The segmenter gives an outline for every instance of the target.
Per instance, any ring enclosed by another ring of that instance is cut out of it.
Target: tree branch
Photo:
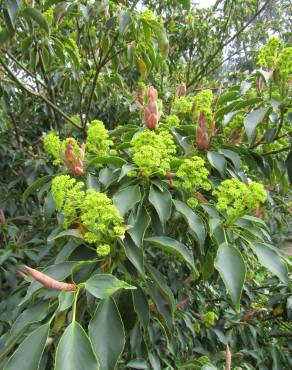
[[[241,29],[237,31],[235,35],[234,35],[216,49],[214,53],[209,56],[206,61],[201,70],[190,82],[187,87],[188,88],[194,84],[199,77],[203,77],[209,64],[217,55],[221,50],[228,45],[240,35],[255,19],[259,14],[261,14],[271,0],[267,0],[264,4],[254,15]]]
[[[55,111],[60,114],[63,118],[69,122],[74,126],[79,129],[83,129],[75,123],[71,118],[56,105],[45,96],[44,94],[36,92],[24,85],[13,73],[5,63],[0,56],[0,63],[3,67],[4,70],[9,77],[23,90],[32,95],[41,99],[45,102]]]

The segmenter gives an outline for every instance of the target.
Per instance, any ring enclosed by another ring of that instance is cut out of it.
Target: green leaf
[[[113,156],[109,156],[107,157],[98,157],[91,160],[88,164],[88,166],[99,164],[111,164],[121,167],[126,164],[127,164],[127,161],[122,158]]]
[[[159,313],[160,313],[161,317],[161,319],[165,322],[170,335],[173,328],[174,323],[173,316],[173,311],[172,306],[168,299],[166,297],[152,282],[148,281],[147,280],[147,284],[148,292],[152,300],[155,304]]]
[[[8,345],[17,337],[22,333],[24,329],[25,329],[31,324],[43,320],[46,316],[48,312],[49,306],[49,301],[42,301],[31,305],[18,316],[16,320],[13,324],[10,330],[8,340],[6,341],[6,345]]]
[[[143,359],[134,359],[127,363],[127,368],[137,369],[142,370],[148,370],[149,368],[148,362]]]
[[[50,238],[48,238],[48,242],[52,242],[52,241],[66,236],[78,238],[79,239],[83,239],[83,235],[77,230],[79,229],[68,229],[66,230],[61,232],[54,236]]]
[[[49,175],[47,175],[42,177],[37,180],[25,190],[22,196],[22,201],[24,202],[27,200],[28,196],[32,194],[34,192],[41,187],[51,179],[55,176]]]
[[[164,276],[159,271],[149,264],[147,264],[147,269],[153,281],[154,283],[155,281],[156,286],[167,299],[170,303],[173,310],[175,309],[175,301],[172,290],[171,289],[167,284],[167,282]]]
[[[204,224],[201,218],[194,213],[190,207],[189,207],[184,203],[178,200],[173,200],[173,202],[178,212],[181,213],[187,222],[189,227],[195,234],[197,238],[200,245],[202,246],[204,243],[206,237],[206,233],[205,229]]]
[[[149,200],[150,202],[154,207],[157,212],[157,213],[162,224],[164,224],[168,220],[171,215],[172,203],[171,201],[172,199],[171,195],[167,189],[162,188],[163,190],[160,189],[154,185],[151,185],[151,186],[149,194]]]
[[[93,351],[92,345],[87,335],[82,327],[74,320],[66,329],[63,334],[58,345],[56,353],[55,366],[54,370],[79,370],[83,369],[90,370],[98,370],[98,363]]]
[[[287,265],[281,256],[274,249],[267,245],[262,243],[253,242],[250,245],[252,249],[256,255],[260,263],[279,278],[284,284],[289,284],[288,270]]]
[[[108,298],[101,301],[97,308],[92,320],[90,321],[88,330],[95,354],[99,360],[101,370],[115,370],[117,362],[123,351],[125,343],[125,332],[120,314],[115,302],[112,298]]]
[[[218,99],[217,104],[219,106],[229,101],[231,101],[239,98],[239,95],[237,91],[231,91],[221,95]]]
[[[245,263],[241,254],[238,249],[227,243],[224,243],[219,246],[216,257],[214,265],[219,272],[222,279],[223,280],[227,290],[230,294],[232,300],[238,312],[239,311],[241,295],[245,279],[246,271]]]
[[[137,314],[139,319],[145,330],[147,330],[149,325],[150,317],[149,306],[147,298],[143,291],[139,286],[137,289],[132,292],[133,298],[133,303],[135,311]]]
[[[154,246],[166,251],[167,252],[178,256],[185,260],[192,268],[192,269],[196,270],[196,269],[193,256],[190,250],[188,250],[186,246],[183,244],[174,239],[168,237],[160,236],[156,236],[158,237],[154,237],[146,238],[145,241],[150,243]]]
[[[64,311],[71,307],[74,301],[75,292],[70,292],[62,291],[58,296],[59,303],[58,310],[60,312]]]
[[[135,244],[140,248],[142,245],[143,239],[146,231],[150,224],[151,220],[149,215],[145,207],[144,206],[140,206],[137,211],[136,215],[132,216],[133,221],[131,220],[130,221],[131,224],[134,221],[133,227],[128,230],[127,232],[131,237]]]
[[[47,23],[46,19],[43,15],[38,9],[34,8],[26,8],[23,12],[24,16],[25,16],[32,19],[43,29],[48,33],[50,32],[48,23]]]
[[[28,335],[28,337],[21,343],[17,349],[9,359],[4,368],[4,370],[14,370],[18,369],[25,370],[38,370],[40,362],[45,346],[48,335],[50,324],[46,324],[41,326]]]
[[[96,274],[86,281],[84,285],[86,290],[90,293],[97,298],[101,298],[101,299],[109,297],[116,292],[121,289],[136,289],[136,287],[132,286],[125,282],[116,278],[115,276],[108,274]]]
[[[11,23],[13,26],[14,27],[17,15],[19,9],[19,5],[17,0],[7,0],[7,8]]]
[[[220,153],[221,153],[233,163],[235,170],[239,171],[240,169],[240,161],[241,163],[240,157],[237,153],[231,150],[225,149],[220,149]]]
[[[292,151],[290,151],[287,157],[286,162],[287,171],[290,183],[292,184]]]
[[[13,33],[10,32],[7,28],[3,28],[0,32],[0,46],[4,45],[7,42],[13,37]]]
[[[249,142],[252,142],[255,136],[255,130],[258,125],[264,118],[269,108],[267,107],[263,108],[257,109],[247,114],[244,120],[244,125],[245,129]]]
[[[124,35],[130,23],[131,19],[131,13],[127,11],[122,11],[120,14],[120,20],[119,29],[120,35]]]
[[[140,189],[138,185],[132,185],[134,186],[129,186],[117,192],[113,197],[113,201],[115,205],[119,211],[120,215],[123,216],[131,209],[135,206],[135,204],[141,200],[141,194]]]
[[[211,165],[220,173],[221,177],[224,177],[224,175],[226,168],[227,163],[223,155],[219,153],[210,151],[207,153],[207,157]]]
[[[127,236],[123,242],[123,244],[125,251],[125,253],[127,257],[136,268],[139,273],[143,276],[145,274],[144,269],[144,258],[142,250],[134,244],[132,240],[128,237]]]

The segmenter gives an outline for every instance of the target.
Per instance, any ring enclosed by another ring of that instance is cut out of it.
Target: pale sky
[[[214,4],[216,0],[196,0],[196,1],[199,5],[199,7],[206,7],[214,5]]]

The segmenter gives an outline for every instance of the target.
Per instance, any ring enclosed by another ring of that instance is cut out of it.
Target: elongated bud
[[[58,281],[34,269],[27,266],[25,266],[25,268],[29,275],[44,286],[44,287],[55,290],[64,291],[75,291],[77,288],[75,284],[71,284]]]
[[[151,85],[148,89],[147,94],[148,97],[147,104],[144,111],[144,120],[146,125],[150,130],[154,130],[157,128],[159,120],[161,115],[161,111],[158,107],[157,101],[158,95],[157,90],[152,86]]]
[[[65,151],[61,155],[61,157],[68,170],[76,176],[80,176],[84,175],[83,160],[85,153],[84,145],[82,145],[79,149],[79,157],[75,154],[73,141],[68,141]]]
[[[216,132],[216,131],[214,119],[212,116],[210,124],[208,121],[203,110],[201,110],[198,118],[196,130],[196,144],[198,149],[201,150],[209,149],[211,145],[211,142],[212,138]]]
[[[177,86],[177,87],[175,96],[178,97],[185,97],[186,95],[186,84],[184,83],[182,83]]]
[[[226,346],[226,361],[225,370],[231,370],[231,354],[228,344]]]

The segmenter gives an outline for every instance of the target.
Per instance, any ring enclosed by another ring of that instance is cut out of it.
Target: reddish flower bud
[[[201,150],[209,149],[211,145],[211,142],[212,138],[216,132],[216,131],[214,119],[213,116],[210,123],[209,123],[205,115],[204,111],[201,110],[198,118],[196,130],[196,144],[198,149]]]
[[[175,96],[178,97],[185,97],[186,95],[186,91],[187,91],[186,87],[186,83],[182,83],[177,86],[177,87]]]
[[[148,98],[147,105],[145,108],[144,113],[144,120],[146,125],[150,130],[154,130],[157,128],[159,120],[161,115],[161,111],[158,108],[157,100],[158,96],[157,90],[152,86],[149,86],[147,94]]]
[[[76,154],[75,155],[73,142],[69,141],[66,148],[64,153],[61,156],[62,159],[68,170],[76,176],[80,176],[84,175],[83,161],[85,153],[84,144],[83,146],[79,148],[80,152],[79,158]]]
[[[27,270],[28,274],[45,287],[50,289],[64,291],[74,291],[78,288],[75,284],[71,284],[58,281],[34,269],[27,266],[25,266],[26,270]]]

